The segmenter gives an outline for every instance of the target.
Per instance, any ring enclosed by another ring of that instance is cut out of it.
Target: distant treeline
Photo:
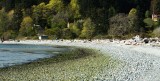
[[[5,38],[6,39],[25,38],[23,37],[33,38],[37,36],[37,35],[41,35],[43,34],[47,35],[51,38],[62,38],[66,39],[83,38],[91,39],[92,38],[104,38],[102,37],[111,38],[116,37],[121,38],[125,38],[130,37],[134,35],[139,34],[143,36],[149,36],[147,37],[155,36],[159,36],[160,31],[156,28],[158,28],[160,24],[159,22],[159,18],[156,22],[152,20],[152,13],[158,14],[160,11],[160,0],[1,0],[0,3],[0,36]]]

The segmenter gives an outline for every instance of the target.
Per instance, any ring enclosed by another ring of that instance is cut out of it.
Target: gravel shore
[[[97,79],[97,74],[102,74],[104,71],[104,69],[111,69],[115,68],[118,64],[119,63],[118,60],[112,59],[109,55],[105,56],[102,54],[101,54],[95,50],[85,48],[67,47],[71,49],[67,51],[66,51],[56,55],[56,56],[50,58],[46,58],[31,62],[26,64],[11,66],[12,67],[1,68],[0,71],[0,81],[93,81]]]
[[[119,44],[108,42],[97,42],[91,41],[93,42],[75,41],[40,41],[42,42],[37,42],[34,44],[49,44],[67,46],[76,46],[86,48],[90,48],[98,50],[103,54],[107,56],[109,52],[109,54],[112,58],[117,59],[121,61],[121,63],[119,63],[119,67],[118,67],[115,69],[109,69],[107,68],[103,70],[104,71],[99,74],[98,74],[94,77],[94,81],[160,81],[160,52],[159,47],[154,47],[146,45],[140,46],[129,45]],[[29,44],[34,42],[32,41],[23,41],[20,43],[24,43]]]
[[[109,72],[107,68],[105,73],[105,69],[102,74],[97,75],[97,81],[160,81],[160,48],[158,47],[153,47],[149,45],[141,45],[137,46],[131,45],[118,44],[114,43],[104,43],[106,42],[101,43],[97,43],[93,42],[83,43],[84,42],[79,43],[73,42],[75,43],[68,43],[64,42],[59,44],[64,45],[77,46],[91,48],[96,49],[102,52],[104,55],[109,53],[112,58],[117,59],[121,61],[120,65],[117,69],[116,71],[115,69],[111,70],[110,68]],[[108,77],[112,77],[113,78],[108,78]],[[60,43],[56,43],[57,45]]]

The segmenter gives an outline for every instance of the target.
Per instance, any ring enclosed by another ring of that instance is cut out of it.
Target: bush
[[[159,27],[155,29],[154,29],[153,33],[155,37],[160,37],[160,27]]]
[[[49,20],[52,28],[56,28],[57,27],[62,28],[66,28],[67,26],[67,20],[65,19],[69,18],[65,15],[64,14],[66,13],[62,12],[60,12],[55,15],[51,16],[51,19]]]
[[[111,18],[109,22],[110,22],[110,27],[109,32],[108,30],[109,35],[118,36],[124,36],[130,34],[134,32],[133,21],[130,19],[131,18],[124,14],[117,14],[117,15]]]
[[[82,23],[77,21],[77,22],[72,23],[74,24],[71,23],[70,27],[69,27],[72,32],[77,36],[75,37],[80,37],[78,36],[82,33],[81,32],[83,25]]]
[[[10,30],[6,31],[8,32],[3,33],[3,35],[1,36],[3,36],[5,40],[11,39],[15,39],[16,37],[16,33],[14,31]]]
[[[150,28],[153,27],[154,23],[152,19],[151,18],[148,18],[144,19],[144,21],[145,25],[146,23],[146,28]]]
[[[57,28],[53,28],[47,29],[45,30],[45,34],[51,36],[50,38],[61,38],[62,34],[62,30],[60,28],[56,27]]]
[[[70,29],[68,28],[64,28],[63,31],[63,38],[65,39],[69,39],[73,38],[73,35]]]

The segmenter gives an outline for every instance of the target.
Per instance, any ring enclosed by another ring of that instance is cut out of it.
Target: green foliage
[[[79,37],[80,33],[81,35],[82,26],[83,28],[83,23],[79,21],[78,21],[76,22],[75,22],[69,27],[71,30],[76,36],[77,37]]]
[[[145,28],[145,23],[143,21],[145,17],[145,12],[150,9],[151,0],[146,0],[144,1],[140,0],[135,1],[137,2],[137,9],[136,7],[137,11],[137,16],[136,27],[136,31],[139,32],[144,33],[146,31]]]
[[[35,35],[35,32],[33,28],[33,22],[32,18],[28,16],[29,17],[24,17],[22,23],[21,22],[21,27],[19,31],[19,35],[22,36],[31,36]]]
[[[15,8],[15,7],[19,6],[23,9],[27,9],[33,7],[31,6],[36,5],[42,2],[48,3],[49,0],[0,0],[0,6],[5,7],[5,11],[7,11],[7,12]]]
[[[60,12],[58,13],[52,17],[51,22],[51,27],[55,27],[53,28],[57,27],[62,28],[66,28],[67,26],[67,22],[66,18],[68,18],[64,16],[66,15],[62,15],[65,13],[62,12]]]
[[[128,15],[129,21],[129,22],[132,26],[133,30],[130,32],[135,33],[136,32],[137,24],[138,17],[137,14],[137,10],[138,9],[132,8],[129,13]]]
[[[44,19],[45,6],[46,6],[45,3],[40,3],[39,5],[31,7],[33,8],[33,18],[35,22],[35,24],[37,24],[42,23],[40,21],[43,17]]]
[[[45,29],[46,25],[48,27],[47,23],[48,25],[47,21],[48,23],[47,19],[48,21],[49,17],[52,13],[46,6],[44,2],[42,3],[38,4],[40,5],[34,6],[31,8],[33,9],[32,13],[33,11],[32,16],[34,23],[34,24],[39,25],[36,29],[38,32],[36,33],[42,33]]]
[[[110,7],[109,10],[109,15],[108,13],[109,18],[115,15],[116,15],[116,11],[114,7]]]
[[[159,27],[155,29],[154,29],[153,33],[155,37],[160,37],[160,27]]]
[[[50,3],[45,6],[51,10],[55,10],[57,12],[61,11],[63,9],[64,5],[62,0],[51,0],[48,2]]]
[[[15,5],[13,4],[15,4],[15,0],[0,0],[4,2],[2,3],[5,3],[5,11],[7,11],[7,12],[11,10],[11,8],[12,10]]]
[[[3,8],[1,11],[0,9],[0,37],[6,30],[7,32],[8,27],[9,19],[6,12],[5,12]]]
[[[19,31],[22,20],[23,14],[21,8],[16,8],[15,10],[14,8],[13,20],[12,18],[13,24],[12,25],[12,29],[17,32]]]
[[[45,32],[45,34],[53,37],[54,38],[61,38],[62,36],[62,30],[61,29],[57,27],[57,28],[46,29]]]
[[[27,16],[31,16],[32,14],[32,9],[30,8],[28,9],[22,9],[23,17]]]
[[[72,32],[69,28],[65,28],[61,31],[63,31],[63,38],[65,39],[69,39],[73,38],[73,36]]]
[[[9,21],[12,21],[14,12],[14,10],[10,10],[12,11],[9,11],[7,15],[9,19]]]
[[[131,33],[133,33],[134,29],[133,24],[135,24],[131,21],[130,20],[130,19],[127,15],[123,14],[117,14],[117,15],[111,18],[110,20],[110,24],[109,35],[118,36],[123,36],[127,35]]]
[[[16,38],[16,34],[13,30],[9,30],[5,32],[4,32],[2,36],[3,36],[5,40],[11,39],[15,39]]]
[[[90,18],[86,18],[88,19],[84,20],[83,27],[83,29],[82,29],[80,37],[83,38],[91,39],[93,37],[95,30],[95,25],[91,20]]]
[[[154,22],[154,28],[158,27],[159,25],[160,27],[160,21],[156,22]]]
[[[145,17],[148,18],[151,16],[150,11],[148,9],[145,13]]]
[[[155,5],[153,6],[155,6],[155,10],[156,12],[160,12],[160,0],[154,0],[155,2],[154,1]]]
[[[152,28],[154,24],[153,20],[151,18],[148,18],[144,19],[144,23],[147,25],[144,27],[148,28]]]
[[[0,7],[4,8],[5,10],[6,11],[0,12],[1,16],[0,29],[0,35],[3,35],[4,32],[9,32],[6,30],[12,30],[16,32],[17,34],[27,36],[27,34],[22,32],[26,28],[21,26],[23,22],[23,18],[30,16],[33,19],[32,24],[39,25],[34,27],[36,32],[37,33],[41,33],[42,35],[45,30],[45,34],[53,36],[60,38],[66,36],[68,36],[65,38],[76,38],[80,37],[85,38],[90,38],[94,35],[106,35],[107,33],[111,33],[111,30],[116,30],[113,32],[119,32],[117,33],[123,32],[120,34],[114,34],[116,35],[120,35],[143,32],[144,33],[151,31],[156,27],[159,26],[159,21],[157,22],[152,22],[150,18],[151,14],[150,13],[150,9],[153,9],[153,3],[152,4],[150,0],[143,0],[145,1],[139,0],[1,0],[0,3]],[[129,13],[128,16],[124,16],[119,19],[117,18],[116,22],[111,22],[110,20],[114,18],[117,13]],[[156,13],[160,11],[160,6],[159,8],[160,1],[156,0],[154,0],[155,12]],[[72,26],[71,24],[68,30],[67,26],[67,23],[72,23]],[[90,23],[84,24],[89,20],[85,18],[90,18]],[[86,19],[84,22],[85,23],[79,22],[79,20],[83,20]],[[27,28],[30,29],[26,31],[32,31],[32,28]],[[94,34],[92,36],[90,33],[86,33],[88,32],[88,31]],[[128,31],[126,31],[127,27],[128,24]],[[92,30],[93,29],[95,31],[89,31],[90,29]],[[31,35],[36,35],[35,32]],[[150,3],[152,6],[152,7],[150,7]],[[62,33],[63,31],[65,35]],[[46,29],[44,28],[47,27]],[[122,27],[122,32],[121,30]]]
[[[80,8],[78,2],[78,0],[71,0],[70,4],[70,8],[74,14],[74,18],[77,19],[75,18],[80,18],[81,14],[79,12]]]
[[[129,13],[128,16],[131,17],[138,15],[137,14],[137,9],[133,8],[132,8]]]

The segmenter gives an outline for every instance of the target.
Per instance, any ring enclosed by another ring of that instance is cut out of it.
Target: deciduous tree
[[[95,30],[95,24],[90,20],[92,19],[88,18],[84,21],[83,25],[83,29],[82,29],[80,37],[83,38],[91,39],[93,37]]]
[[[33,26],[33,19],[32,18],[28,16],[29,17],[24,17],[22,23],[21,22],[21,27],[19,31],[19,35],[22,36],[31,36],[35,35],[35,32]]]
[[[118,36],[124,36],[130,34],[134,31],[133,23],[131,22],[129,17],[127,15],[123,14],[118,14],[114,16],[115,17],[110,18],[110,24],[109,35]]]

